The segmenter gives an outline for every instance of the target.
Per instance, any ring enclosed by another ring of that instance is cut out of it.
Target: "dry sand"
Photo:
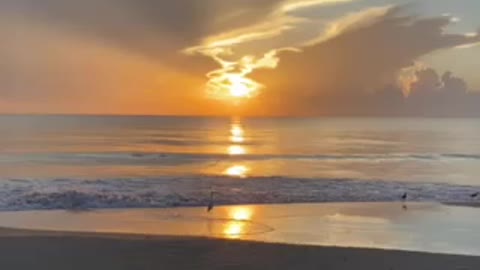
[[[122,269],[240,269],[304,269],[341,270],[345,269],[386,270],[476,270],[480,269],[480,257],[454,256],[377,250],[300,246],[234,241],[192,238],[128,236],[32,232],[4,229],[0,231],[0,269],[22,269],[50,270],[87,269],[91,270]]]

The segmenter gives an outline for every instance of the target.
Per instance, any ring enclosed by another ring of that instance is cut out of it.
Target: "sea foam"
[[[331,179],[304,179],[277,177],[260,178],[256,177],[242,179],[223,177],[197,176],[173,178],[168,177],[149,179],[116,179],[94,180],[62,179],[41,180],[25,179],[13,179],[0,181],[0,210],[8,210],[75,209],[136,208],[152,208],[194,206],[204,206],[208,204],[211,191],[215,192],[214,200],[216,205],[249,204],[298,203],[325,202],[383,202],[402,201],[401,197],[403,193],[408,193],[408,201],[423,202],[437,202],[441,203],[470,205],[480,202],[470,196],[477,191],[479,187],[443,184],[439,183],[413,183],[389,181],[374,181]]]

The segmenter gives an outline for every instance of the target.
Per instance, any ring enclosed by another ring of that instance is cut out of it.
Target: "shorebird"
[[[480,194],[480,192],[477,192],[472,194],[469,196],[472,198],[477,198]]]
[[[207,212],[211,212],[213,210],[214,206],[214,193],[212,190],[210,194],[210,198],[207,208]]]
[[[408,210],[408,208],[406,204],[406,199],[407,201],[408,194],[405,192],[401,197],[401,198],[403,202],[402,209],[406,211]]]

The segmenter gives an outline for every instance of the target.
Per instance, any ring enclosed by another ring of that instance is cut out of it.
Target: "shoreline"
[[[78,240],[82,239],[89,240],[105,240],[149,242],[163,242],[167,241],[190,242],[216,242],[226,244],[243,244],[249,246],[271,246],[299,248],[322,249],[345,250],[359,250],[377,252],[387,252],[409,254],[452,257],[467,258],[478,258],[480,261],[480,256],[449,253],[444,253],[421,251],[413,251],[397,249],[368,248],[356,247],[325,246],[321,245],[312,245],[296,243],[282,243],[266,242],[258,240],[233,239],[219,238],[214,236],[210,237],[206,236],[188,236],[144,234],[114,233],[78,232],[39,230],[20,229],[5,227],[0,227],[0,240],[9,238],[14,239],[22,238],[27,239],[37,238],[38,239],[73,239]]]
[[[480,222],[480,213],[477,208],[465,207],[456,207],[427,203],[410,203],[406,205],[399,203],[323,203],[315,204],[247,205],[219,206],[208,212],[202,207],[159,209],[112,209],[89,211],[72,211],[58,210],[15,212],[0,212],[0,228],[16,228],[36,232],[42,230],[50,235],[84,235],[108,235],[116,238],[120,235],[153,238],[167,236],[185,238],[207,238],[254,241],[274,244],[278,243],[308,246],[329,246],[424,252],[438,254],[451,254],[480,256],[480,237],[477,233]]]
[[[396,202],[401,203],[401,197],[404,193],[408,193],[408,203],[425,202],[435,202],[447,205],[457,205],[480,206],[480,200],[471,196],[479,191],[478,186],[455,185],[440,183],[418,183],[390,181],[364,181],[358,180],[289,178],[267,177],[260,178],[252,177],[241,179],[225,177],[198,177],[129,179],[81,180],[70,179],[30,180],[13,179],[1,181],[0,206],[1,211],[68,209],[72,210],[93,209],[118,209],[188,207],[205,206],[209,204],[210,193],[213,186],[215,190],[215,204],[221,206],[253,204],[260,204],[267,205],[297,203],[341,203]],[[292,193],[291,186],[296,187],[296,191]]]
[[[89,234],[31,231],[0,228],[0,269],[53,269],[103,269],[226,269],[348,269],[393,270],[398,269],[427,270],[478,269],[480,265],[480,257],[386,250],[357,248],[319,247],[302,245],[276,244],[247,241],[210,239],[206,238],[160,236],[150,237],[146,235],[141,237],[133,235],[103,234]]]

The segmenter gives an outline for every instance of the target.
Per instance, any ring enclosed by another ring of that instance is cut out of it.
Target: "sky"
[[[480,17],[476,14],[480,9],[480,0],[182,0],[175,1],[165,0],[2,0],[0,6],[0,113],[198,115],[311,116],[480,116]]]

